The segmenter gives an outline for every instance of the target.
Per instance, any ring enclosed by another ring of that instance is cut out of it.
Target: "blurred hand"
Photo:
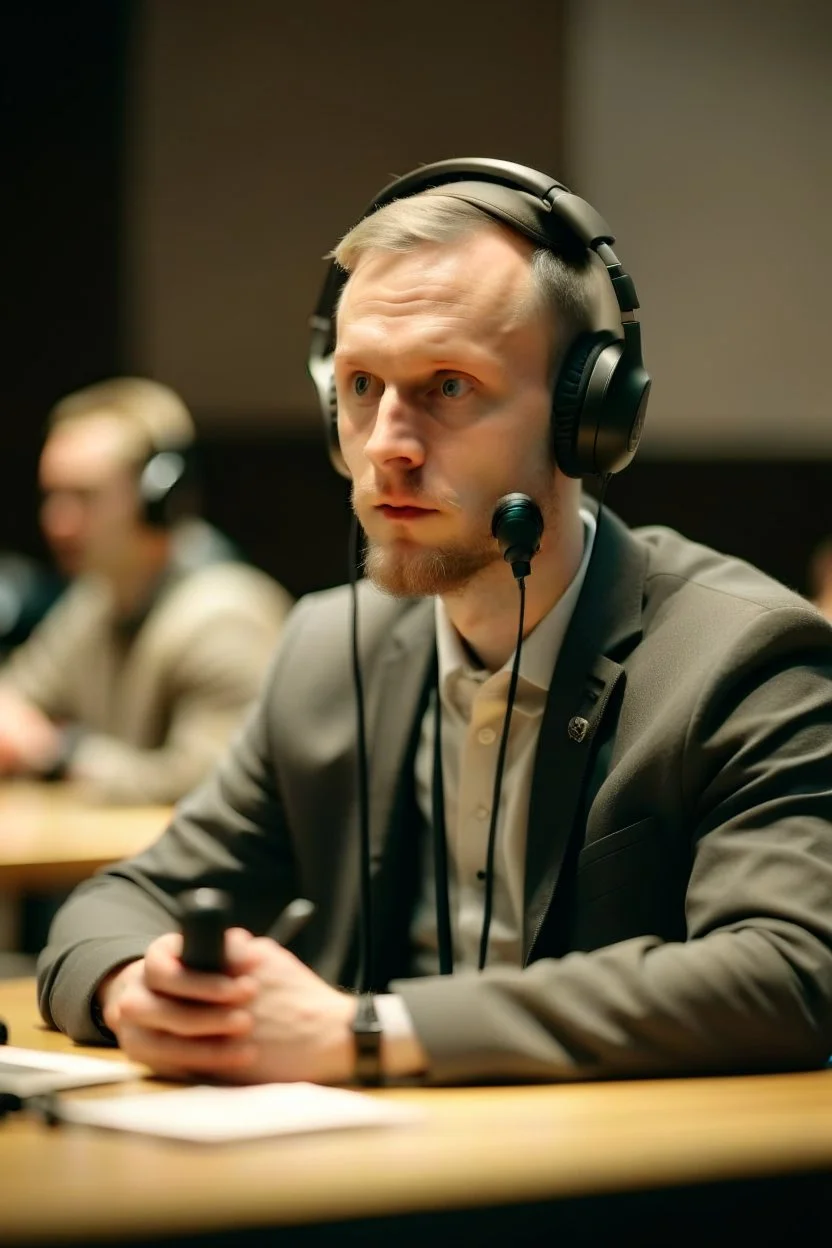
[[[36,774],[49,772],[61,756],[62,740],[60,732],[38,708],[11,689],[2,689],[0,693],[0,774]]]
[[[128,1057],[172,1078],[213,1078],[236,1083],[254,1083],[305,1080],[322,1083],[349,1082],[355,1062],[351,1025],[355,1011],[355,998],[330,987],[292,954],[268,938],[259,938],[238,927],[226,932],[225,954],[228,973],[212,974],[191,971],[181,964],[182,936],[174,932],[156,939],[143,958],[113,973],[98,990],[104,1019]]]

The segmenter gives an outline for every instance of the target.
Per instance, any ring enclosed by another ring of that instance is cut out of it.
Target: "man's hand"
[[[251,1083],[306,1080],[322,1083],[348,1082],[355,1064],[351,1025],[355,1012],[355,998],[331,988],[299,960],[269,938],[258,938],[236,927],[226,932],[225,953],[228,974],[207,974],[184,969],[180,960],[182,937],[172,932],[155,940],[143,958],[113,973],[98,989],[104,1020],[129,1058],[151,1067],[158,1074],[176,1078],[214,1078],[237,1083]]]
[[[38,708],[11,689],[1,689],[0,694],[0,774],[35,774],[49,772],[61,755],[62,741],[60,732]]]

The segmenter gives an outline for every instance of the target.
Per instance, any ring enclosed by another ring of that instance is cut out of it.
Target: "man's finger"
[[[161,995],[197,1002],[227,1006],[242,1006],[252,1001],[258,992],[257,982],[249,975],[233,976],[188,970],[180,967],[173,975],[161,977],[157,984],[150,975],[146,976],[148,987]]]
[[[250,1034],[254,1024],[253,1015],[246,1009],[172,999],[147,992],[126,994],[121,1004],[119,1019],[121,1027],[141,1027],[152,1031],[184,1037],[242,1037]]]
[[[257,985],[250,977],[193,971],[183,967],[181,963],[165,949],[151,947],[145,957],[144,968],[145,983],[151,991],[168,996],[225,1005],[240,1005],[248,1003],[256,995]]]
[[[226,1073],[237,1076],[255,1061],[256,1047],[247,1040],[231,1037],[195,1037],[185,1038],[147,1029],[126,1026],[121,1041],[122,1048],[130,1058],[148,1066],[159,1074],[175,1078],[187,1078],[193,1075],[222,1077]]]

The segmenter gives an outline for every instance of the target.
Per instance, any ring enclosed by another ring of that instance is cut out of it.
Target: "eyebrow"
[[[427,361],[426,368],[419,367],[419,376],[458,372],[477,376],[489,376],[498,371],[498,360],[474,348],[445,356],[438,353],[420,355],[421,362]],[[379,352],[375,347],[361,348],[351,348],[335,346],[334,361],[341,368],[363,368],[370,372]],[[394,359],[407,369],[408,352],[387,353],[382,350],[383,357]]]

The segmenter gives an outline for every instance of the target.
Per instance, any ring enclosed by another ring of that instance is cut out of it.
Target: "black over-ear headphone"
[[[488,158],[449,159],[421,167],[388,184],[370,204],[362,219],[388,203],[439,186],[558,254],[569,257],[595,251],[606,267],[620,312],[623,338],[606,331],[582,332],[570,346],[559,370],[553,393],[552,436],[558,466],[568,477],[596,476],[605,477],[626,467],[634,457],[642,431],[651,381],[643,365],[640,326],[635,313],[639,305],[633,281],[623,269],[611,246],[615,237],[601,216],[588,204],[550,176],[521,165]],[[341,475],[350,477],[339,446],[333,360],[337,300],[348,275],[332,261],[310,324],[311,334],[308,368],[318,393],[331,461]]]
[[[192,510],[192,493],[196,487],[196,474],[194,448],[191,443],[180,438],[165,445],[154,445],[140,470],[138,482],[141,521],[150,527],[166,531]]]

